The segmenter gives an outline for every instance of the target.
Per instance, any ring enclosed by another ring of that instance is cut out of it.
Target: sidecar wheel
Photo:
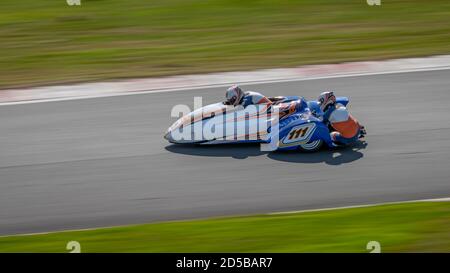
[[[298,146],[298,149],[303,152],[313,152],[317,151],[321,148],[323,144],[323,140],[319,139],[314,141],[306,143],[307,144],[302,144]]]

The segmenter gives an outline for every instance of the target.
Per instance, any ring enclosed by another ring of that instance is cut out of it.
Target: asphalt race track
[[[203,96],[204,104],[222,100],[225,88],[218,88],[42,103],[0,106],[0,234],[28,233],[203,217],[285,211],[450,196],[450,70],[420,72],[250,85],[244,88],[260,91],[267,95],[302,95],[308,98],[316,97],[323,90],[333,89],[337,94],[351,97],[350,110],[368,129],[367,141],[351,148],[332,151],[324,150],[314,154],[261,152],[258,145],[240,146],[235,145],[200,147],[171,145],[163,139],[164,132],[175,119],[169,116],[172,106],[183,103],[193,106],[193,96]]]

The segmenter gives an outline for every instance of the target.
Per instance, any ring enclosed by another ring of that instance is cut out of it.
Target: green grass
[[[370,241],[380,241],[382,252],[450,252],[450,202],[419,202],[401,204],[289,214],[277,215],[265,215],[160,223],[82,231],[50,233],[51,234],[0,237],[0,252],[67,252],[65,248],[68,241],[78,241],[81,245],[81,252],[368,252],[365,245]]]
[[[382,1],[382,6],[368,6],[365,0],[147,0],[81,0],[82,6],[68,6],[65,0],[1,0],[0,8],[0,88],[133,77],[157,76],[276,67],[286,67],[310,64],[440,54],[448,54],[450,50],[450,0],[396,0]]]

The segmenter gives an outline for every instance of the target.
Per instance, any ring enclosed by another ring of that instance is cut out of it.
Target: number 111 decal
[[[291,129],[291,130],[284,139],[282,143],[287,144],[295,142],[307,142],[311,136],[315,129],[315,123],[309,123],[307,124],[303,124],[299,126],[297,126]]]

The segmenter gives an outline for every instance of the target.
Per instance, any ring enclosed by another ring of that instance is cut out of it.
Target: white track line
[[[75,100],[99,98],[134,95],[150,94],[170,92],[189,91],[193,91],[211,88],[227,87],[235,82],[223,82],[219,84],[203,84],[183,85],[179,87],[162,89],[160,88],[151,88],[142,90],[110,92],[106,91],[103,93],[91,94],[78,96],[74,95],[64,96],[65,91],[61,91],[61,97],[42,99],[30,99],[4,102],[0,102],[0,106],[9,105],[29,104],[34,103],[53,102]],[[239,83],[245,85],[268,84],[273,83],[294,82],[340,78],[358,77],[405,73],[422,72],[435,71],[450,70],[450,64],[440,64],[440,65],[410,69],[403,69],[357,73],[353,72],[341,73],[333,73],[329,75],[315,76],[292,76],[284,78],[280,75],[281,79],[263,80],[240,80]],[[45,87],[37,87],[35,90],[31,89],[25,89],[31,92],[45,89]],[[0,96],[2,92],[14,93],[14,90],[0,90]],[[246,72],[236,72],[236,78],[239,79],[241,74]],[[115,83],[109,82],[104,84],[112,85]],[[71,88],[71,85],[61,87]],[[380,65],[387,65],[380,61]],[[124,82],[117,82],[117,84],[121,84]],[[101,86],[97,87],[91,87],[94,88],[101,88]],[[214,80],[209,80],[209,82],[214,82]],[[231,73],[229,71],[223,74]],[[52,89],[56,87],[48,87]],[[348,64],[343,64],[343,66],[348,65]],[[426,59],[424,58],[424,63]]]
[[[366,204],[360,205],[344,206],[340,207],[336,207],[326,208],[316,209],[298,210],[294,211],[278,212],[268,213],[268,215],[278,215],[287,214],[304,213],[309,212],[326,211],[343,209],[358,208],[370,207],[382,205],[405,204],[403,203],[425,202],[450,202],[450,197],[446,198],[426,199],[418,200],[396,201],[381,203]]]
[[[292,211],[280,212],[274,212],[262,214],[253,214],[256,215],[278,215],[291,214],[312,212],[323,211],[328,211],[344,209],[359,208],[387,205],[399,204],[421,202],[450,202],[450,196],[445,198],[423,199],[416,200],[398,201],[369,204],[356,205],[316,209],[312,209]],[[0,238],[9,237],[24,236],[43,235],[57,233],[78,232],[85,231],[89,231],[103,229],[107,229],[125,227],[129,227],[143,225],[153,223],[143,223],[139,224],[119,225],[114,226],[98,227],[92,228],[78,229],[55,231],[32,233],[20,234],[4,235],[0,235]],[[196,218],[198,219],[176,220],[160,222],[154,222],[153,224],[161,223],[180,222],[205,220],[209,218]],[[221,217],[213,217],[209,219],[227,218],[234,217],[232,216],[223,216]],[[253,216],[251,215],[237,215],[237,217]]]

